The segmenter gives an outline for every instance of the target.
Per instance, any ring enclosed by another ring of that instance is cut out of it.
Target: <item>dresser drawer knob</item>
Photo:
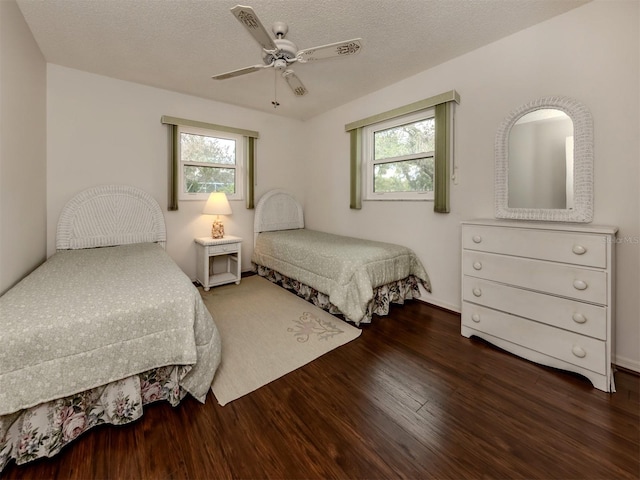
[[[481,270],[482,268],[482,263],[478,261],[477,261],[473,263],[473,268],[476,270]]]
[[[477,297],[480,297],[482,294],[482,292],[480,288],[474,288],[472,291],[473,295]]]
[[[585,350],[581,347],[577,345],[574,345],[572,348],[572,352],[576,357],[580,358],[584,358],[586,355],[587,354]]]
[[[580,245],[574,245],[572,249],[573,253],[577,255],[581,255],[585,254],[587,250],[584,246]]]
[[[475,313],[471,315],[471,318],[473,322],[478,323],[480,322],[480,315],[476,313]]]
[[[578,290],[583,290],[587,289],[588,286],[587,283],[581,280],[575,280],[573,283],[574,288]]]
[[[574,313],[572,316],[573,321],[577,323],[582,324],[586,322],[587,320],[585,316],[583,314],[579,313]]]
[[[472,241],[477,244],[481,243],[482,239],[483,238],[479,235],[475,235],[472,237]]]

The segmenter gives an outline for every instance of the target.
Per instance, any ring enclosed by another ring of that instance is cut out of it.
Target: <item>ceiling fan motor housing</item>
[[[298,51],[296,45],[292,42],[286,39],[281,38],[279,39],[275,39],[274,41],[278,48],[275,52],[264,51],[263,56],[263,60],[266,65],[268,65],[275,61],[275,60],[282,59],[290,63],[291,60],[295,59]]]

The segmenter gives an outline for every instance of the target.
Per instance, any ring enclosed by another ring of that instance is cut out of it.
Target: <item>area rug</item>
[[[259,276],[250,276],[242,279],[239,285],[232,284],[213,288],[207,292],[200,289],[204,302],[210,312],[220,332],[222,343],[222,361],[213,381],[212,390],[220,405],[224,405],[261,387],[308,363],[324,354],[357,338],[361,330],[341,320],[288,291]]]

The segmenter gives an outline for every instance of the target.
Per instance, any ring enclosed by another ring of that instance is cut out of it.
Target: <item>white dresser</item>
[[[512,353],[541,364],[582,374],[600,390],[615,391],[611,362],[614,322],[614,276],[616,228],[603,226],[487,220],[462,221],[462,311],[461,332],[464,337],[477,336]]]

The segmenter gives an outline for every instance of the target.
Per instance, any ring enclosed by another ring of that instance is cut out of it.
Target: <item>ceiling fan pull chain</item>
[[[277,73],[278,73],[275,69],[274,71],[274,100],[271,102],[275,110],[280,104],[277,100]]]

